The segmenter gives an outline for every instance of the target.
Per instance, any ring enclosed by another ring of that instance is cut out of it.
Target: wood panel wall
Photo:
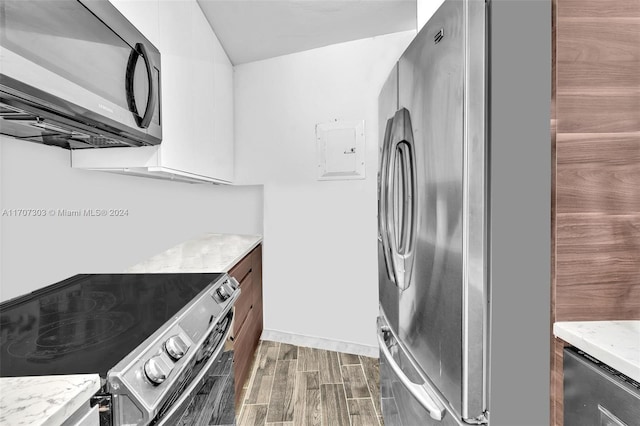
[[[552,321],[632,319],[640,319],[640,0],[553,0],[554,47],[552,101],[553,190],[552,215]],[[553,424],[562,426],[562,341],[553,338],[551,389]]]

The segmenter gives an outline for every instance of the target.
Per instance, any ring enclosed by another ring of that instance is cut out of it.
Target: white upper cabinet
[[[211,120],[211,113],[201,110],[197,117],[200,124],[197,128],[201,132],[208,132],[212,126],[216,154],[213,160],[213,167],[218,170],[221,176],[228,176],[231,181],[234,175],[234,98],[233,67],[227,55],[214,33],[210,31],[210,40],[209,49],[211,49],[213,61],[213,84],[212,89],[215,96],[212,113],[216,120]],[[206,28],[211,28],[201,12],[198,17],[206,24]]]
[[[192,0],[167,1],[161,0],[110,0],[161,52],[161,99],[162,142],[159,146],[134,148],[85,149],[72,151],[72,166],[78,168],[111,171],[178,180],[232,183],[234,170],[233,95],[233,69],[232,65],[196,1]]]
[[[157,47],[158,39],[160,33],[159,28],[158,16],[159,12],[159,0],[109,0],[129,21]]]

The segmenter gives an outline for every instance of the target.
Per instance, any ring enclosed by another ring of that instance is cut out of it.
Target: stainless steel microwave
[[[146,38],[107,0],[0,0],[0,133],[11,137],[74,149],[158,145],[162,140],[160,83],[161,69],[160,51]]]

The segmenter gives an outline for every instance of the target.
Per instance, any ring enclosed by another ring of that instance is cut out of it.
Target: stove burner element
[[[96,345],[104,343],[116,337],[129,330],[134,324],[134,319],[131,314],[124,312],[102,312],[97,314],[81,317],[73,317],[51,323],[46,323],[37,330],[37,336],[32,333],[24,336],[20,339],[9,344],[7,350],[11,355],[33,361],[54,359],[69,353],[89,348]]]
[[[44,298],[40,304],[40,316],[43,317],[50,315],[78,315],[90,313],[109,311],[117,304],[117,300],[114,295],[103,291],[88,291],[80,293],[81,292],[72,292],[65,298],[54,297]]]

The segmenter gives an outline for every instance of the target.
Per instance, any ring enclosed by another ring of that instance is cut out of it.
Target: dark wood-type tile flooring
[[[261,341],[253,360],[250,377],[243,387],[240,403],[236,408],[237,426],[276,426],[383,426],[379,402],[379,368],[378,359],[338,352],[295,346],[287,344],[268,341]]]

